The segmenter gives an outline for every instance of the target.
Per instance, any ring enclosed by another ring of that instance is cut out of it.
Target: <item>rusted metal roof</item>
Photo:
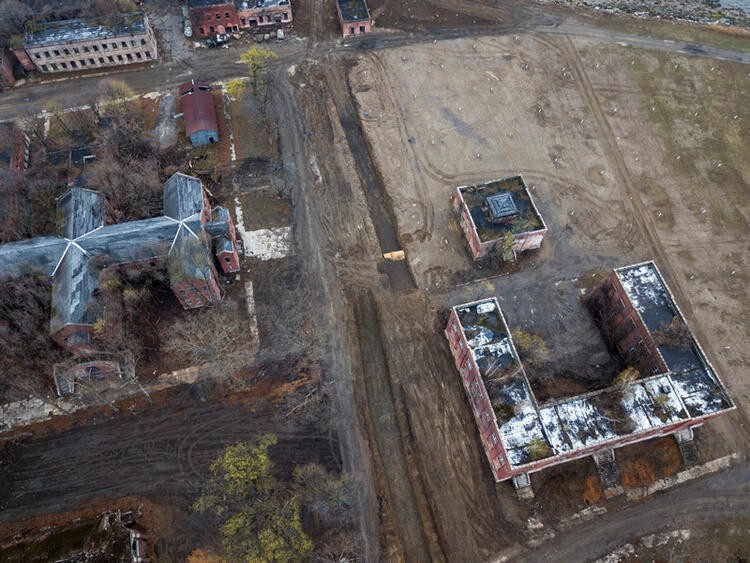
[[[207,131],[218,132],[218,127],[215,109],[213,103],[210,84],[203,82],[198,82],[192,80],[180,86],[179,91],[182,102],[182,109],[187,137],[189,137],[200,131]]]

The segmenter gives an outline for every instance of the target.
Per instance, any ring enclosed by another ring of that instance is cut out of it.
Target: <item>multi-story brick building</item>
[[[158,58],[157,44],[146,13],[140,12],[101,18],[90,18],[60,21],[28,25],[24,34],[22,46],[30,62],[42,73],[57,73],[127,65],[147,62]]]
[[[367,5],[366,0],[337,0],[337,11],[342,32],[343,37],[349,37],[371,32],[374,24]]]
[[[18,174],[28,168],[30,153],[30,138],[21,128],[12,123],[2,123],[0,126],[0,171],[6,169]]]
[[[156,269],[167,269],[173,293],[185,308],[195,308],[220,301],[222,296],[214,260],[216,255],[221,269],[226,273],[239,271],[239,262],[234,227],[228,210],[218,207],[212,210],[201,181],[177,172],[164,185],[164,216],[104,226],[101,195],[96,192],[78,187],[73,188],[58,200],[57,211],[59,229],[57,235],[42,237],[0,245],[0,283],[32,274],[48,275],[52,280],[52,314],[50,329],[52,338],[63,347],[77,354],[97,351],[94,327],[101,312],[97,306],[98,279],[104,270],[114,269],[133,274]]]
[[[289,0],[188,0],[189,15],[193,31],[197,37],[207,37],[221,33],[237,32],[241,29],[246,29],[252,31],[262,31],[289,24],[293,21],[292,7]]]
[[[15,83],[15,78],[13,69],[14,65],[13,56],[8,49],[0,48],[0,90],[12,87]]]
[[[658,436],[677,434],[680,439],[692,439],[692,429],[710,419],[735,408],[715,372],[685,324],[684,319],[655,265],[649,262],[615,270],[602,286],[592,293],[599,323],[617,337],[613,340],[626,362],[633,362],[642,371],[640,379],[624,385],[620,384],[586,394],[539,404],[519,359],[507,324],[495,298],[452,307],[445,332],[476,420],[493,475],[497,481],[513,478],[516,483],[528,484],[528,474],[553,465],[592,455],[596,458],[613,459],[613,449]],[[620,334],[617,329],[624,324],[628,329]]]
[[[459,215],[460,224],[465,236],[473,259],[477,260],[487,257],[495,248],[502,248],[508,236],[512,237],[512,252],[519,253],[527,250],[539,248],[547,232],[547,228],[521,176],[514,176],[475,185],[457,187],[453,202],[454,211]]]

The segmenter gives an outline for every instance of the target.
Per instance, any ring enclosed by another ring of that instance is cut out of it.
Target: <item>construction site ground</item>
[[[330,58],[323,68],[296,69],[304,108],[316,107],[309,85],[331,88],[323,127],[338,159],[352,158],[341,147],[345,138],[357,171],[374,169],[378,191],[371,195],[367,174],[359,174],[363,191],[336,198],[331,177],[310,203],[333,242],[325,257],[332,262],[341,283],[370,290],[347,293],[355,314],[349,335],[357,335],[353,358],[361,358],[363,379],[355,379],[355,393],[368,402],[370,447],[374,454],[379,519],[387,539],[398,538],[404,558],[484,559],[510,548],[531,532],[523,526],[531,513],[554,521],[596,502],[606,504],[590,459],[534,475],[541,492],[535,505],[520,506],[510,485],[492,483],[465,397],[441,334],[439,312],[444,306],[497,295],[511,325],[542,334],[570,375],[562,390],[574,394],[603,382],[591,380],[591,357],[600,356],[604,347],[577,295],[614,267],[654,258],[664,273],[696,333],[741,409],[697,431],[702,461],[734,451],[746,452],[745,413],[748,362],[741,345],[747,337],[745,260],[748,210],[745,192],[750,171],[741,154],[749,148],[741,130],[747,118],[745,66],[601,45],[588,40],[524,34],[430,42],[357,55],[340,70]],[[487,273],[472,266],[449,202],[455,186],[522,173],[550,230],[542,249],[522,257],[511,274],[485,280]],[[619,469],[625,486],[639,486],[674,473],[682,467],[673,442],[667,439],[621,449]],[[396,229],[417,289],[392,292],[394,284],[371,271],[369,284],[362,279],[363,267],[349,273],[353,252],[388,250],[388,229]],[[347,120],[350,102],[341,88],[346,72],[364,133],[364,152],[353,132],[336,130]],[[382,197],[391,215],[376,211]],[[393,446],[396,432],[401,433],[400,449]],[[404,490],[404,475],[408,476],[411,490]],[[345,223],[335,218],[349,212]],[[363,218],[363,204],[372,212]],[[382,343],[371,337],[379,331]]]
[[[497,295],[511,325],[544,335],[568,375],[564,388],[572,393],[603,384],[591,357],[602,357],[603,346],[576,296],[604,271],[641,260],[656,259],[697,337],[740,408],[698,430],[696,438],[702,461],[747,449],[748,340],[748,204],[750,76],[744,65],[634,49],[584,38],[524,31],[520,11],[472,2],[373,2],[372,9],[389,30],[340,49],[330,43],[330,14],[313,1],[301,2],[307,42],[270,65],[271,109],[278,118],[279,166],[267,160],[237,162],[232,192],[254,221],[279,224],[291,212],[295,253],[311,298],[300,305],[310,314],[300,326],[318,342],[333,428],[315,416],[288,423],[285,414],[305,398],[308,388],[276,386],[290,371],[259,367],[261,382],[229,396],[212,382],[180,387],[167,402],[49,436],[4,446],[0,521],[7,525],[111,498],[140,494],[179,509],[174,528],[161,532],[160,561],[209,540],[205,522],[187,509],[205,478],[208,463],[228,443],[270,431],[280,435],[277,460],[340,462],[359,482],[356,504],[362,560],[451,561],[497,560],[522,554],[530,543],[552,538],[539,531],[593,505],[610,509],[604,529],[615,535],[623,496],[606,499],[590,458],[534,474],[535,502],[519,502],[511,483],[494,483],[465,394],[442,334],[441,312],[449,305]],[[541,249],[526,255],[503,275],[472,265],[449,203],[456,185],[523,174],[550,232]],[[623,484],[637,487],[681,469],[671,437],[617,451]],[[256,201],[275,192],[272,183],[250,179],[261,170],[270,170],[287,191],[280,204]],[[456,14],[443,31],[430,29],[424,38],[409,35],[450,10]],[[406,261],[386,261],[382,253],[404,249]],[[672,491],[676,504],[690,508],[690,494]],[[612,543],[608,539],[588,546],[590,552]],[[638,522],[633,506],[622,521]],[[651,511],[643,522],[661,521]]]

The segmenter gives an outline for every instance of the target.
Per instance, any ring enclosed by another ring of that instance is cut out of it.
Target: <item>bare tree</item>
[[[237,321],[238,315],[233,303],[225,301],[215,306],[195,310],[169,324],[165,324],[161,330],[162,351],[173,355],[189,365],[198,366],[210,364],[213,372],[224,375],[230,375],[241,369],[249,366],[252,362],[248,327]]]
[[[8,46],[10,42],[10,38],[13,34],[18,33],[23,29],[23,24],[32,14],[31,9],[25,4],[19,0],[2,0],[0,3],[0,46]]]

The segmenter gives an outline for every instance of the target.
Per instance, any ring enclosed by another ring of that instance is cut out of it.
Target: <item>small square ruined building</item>
[[[679,439],[692,436],[692,429],[735,408],[718,376],[693,336],[655,264],[648,262],[615,270],[586,300],[605,337],[617,351],[633,377],[625,383],[615,380],[610,387],[577,396],[539,403],[534,395],[497,299],[491,298],[456,306],[451,309],[445,332],[480,433],[482,443],[496,481],[511,480],[528,483],[528,474],[555,465],[590,455],[597,459],[613,458],[615,448],[660,436],[675,435]]]
[[[473,260],[486,258],[496,251],[502,254],[509,253],[513,256],[527,250],[539,248],[547,232],[547,228],[521,175],[491,181],[480,184],[457,187],[453,200],[453,208],[457,214]]]
[[[374,23],[365,0],[337,0],[337,10],[342,32],[344,38],[371,32],[373,27]]]

